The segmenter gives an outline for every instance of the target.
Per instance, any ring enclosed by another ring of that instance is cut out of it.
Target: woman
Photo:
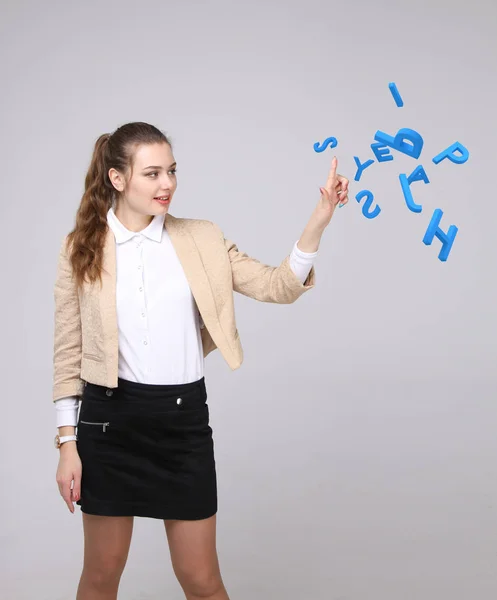
[[[131,541],[134,515],[163,519],[169,544],[173,568],[187,598],[228,599],[219,568],[216,547],[217,488],[214,449],[203,369],[204,357],[217,347],[232,370],[242,365],[243,353],[235,321],[233,290],[263,302],[291,303],[315,285],[313,261],[322,235],[338,202],[347,203],[348,180],[336,174],[336,157],[332,162],[329,178],[303,235],[279,267],[267,266],[239,251],[235,244],[226,239],[218,226],[207,220],[175,218],[168,212],[177,186],[175,162],[170,141],[160,130],[146,123],[129,123],[97,139],[74,229],[62,240],[55,286],[54,379],[53,394],[59,431],[54,443],[61,451],[56,478],[61,495],[72,513],[75,501],[82,510],[85,543],[84,563],[76,600],[115,600]]]

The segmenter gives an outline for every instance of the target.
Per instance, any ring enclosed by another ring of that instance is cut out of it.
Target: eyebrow
[[[160,166],[155,166],[151,165],[153,166],[148,166],[143,169],[144,170],[151,168],[156,169],[162,169],[162,167]],[[169,168],[170,168],[177,165],[177,162],[175,162],[171,164]]]

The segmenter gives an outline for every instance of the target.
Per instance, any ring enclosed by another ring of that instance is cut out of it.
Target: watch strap
[[[75,434],[64,436],[59,436],[57,433],[54,440],[54,444],[57,449],[60,448],[63,443],[70,441],[77,441],[77,435]]]
[[[74,435],[61,436],[59,437],[59,441],[61,445],[66,442],[69,441],[76,441],[77,439],[77,435],[73,434]]]

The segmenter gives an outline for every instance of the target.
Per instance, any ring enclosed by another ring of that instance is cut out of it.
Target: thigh
[[[118,572],[123,570],[128,556],[132,534],[134,517],[124,517],[104,516],[82,513],[84,534],[84,565],[86,569],[98,571],[111,571]]]
[[[208,579],[220,579],[220,572],[216,546],[216,514],[206,519],[196,520],[164,520],[170,551],[173,569],[180,582],[190,581],[195,578],[204,581]]]

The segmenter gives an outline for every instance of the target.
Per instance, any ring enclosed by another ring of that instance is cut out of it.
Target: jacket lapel
[[[115,237],[111,228],[107,226],[106,236],[103,250],[102,279],[102,286],[99,296],[101,322],[101,326],[103,331],[103,338],[106,342],[107,371],[112,371],[112,365],[117,365],[118,357],[118,332],[116,298],[116,256]]]
[[[179,219],[167,213],[164,224],[185,274],[200,313],[206,326],[217,324],[217,314],[215,301],[209,280],[203,264],[202,258],[194,238],[187,227],[186,220]]]

